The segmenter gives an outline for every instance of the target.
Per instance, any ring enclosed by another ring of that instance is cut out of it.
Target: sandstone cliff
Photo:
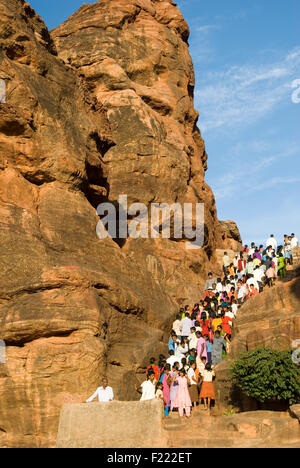
[[[100,376],[107,374],[118,398],[131,399],[136,397],[133,390],[138,375],[143,374],[149,356],[165,350],[165,332],[178,305],[199,299],[199,292],[208,269],[216,268],[215,249],[224,247],[225,232],[217,218],[214,197],[204,180],[207,156],[203,140],[196,124],[198,115],[193,106],[194,72],[188,49],[188,26],[173,1],[105,0],[83,7],[58,29],[50,33],[41,19],[24,0],[0,0],[0,76],[7,84],[7,103],[0,106],[0,260],[0,303],[1,337],[6,343],[6,365],[0,365],[0,446],[54,446],[60,409],[64,403],[83,402],[98,385]],[[186,251],[184,241],[160,240],[125,240],[121,245],[111,239],[99,240],[96,235],[97,214],[95,209],[102,200],[116,202],[120,193],[127,194],[130,202],[200,202],[205,203],[205,246],[198,251]]]

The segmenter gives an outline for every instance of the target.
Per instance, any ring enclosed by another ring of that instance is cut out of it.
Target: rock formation
[[[54,446],[62,404],[83,402],[98,386],[100,377],[107,373],[118,399],[135,399],[134,385],[139,374],[143,374],[150,355],[165,351],[166,332],[179,305],[199,299],[199,292],[208,269],[216,268],[215,249],[224,247],[225,232],[217,217],[213,193],[204,181],[207,156],[203,140],[196,124],[198,115],[193,106],[194,72],[188,49],[188,26],[173,1],[145,0],[102,0],[90,6],[84,6],[52,34],[29,4],[22,0],[0,0],[0,78],[6,82],[7,100],[0,107],[0,256],[1,260],[0,291],[1,338],[6,342],[6,365],[0,365],[0,447],[37,447]],[[187,251],[184,240],[125,239],[122,244],[110,239],[100,239],[96,236],[97,204],[106,201],[116,202],[120,194],[128,194],[128,202],[205,203],[205,244],[201,250]]]
[[[232,221],[221,221],[221,225],[224,232],[223,237],[224,244],[224,248],[232,250],[235,252],[241,251],[242,241],[240,233],[238,228],[236,224]]]

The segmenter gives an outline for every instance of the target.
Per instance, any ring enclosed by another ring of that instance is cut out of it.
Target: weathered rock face
[[[54,446],[60,409],[63,403],[83,402],[98,385],[100,377],[107,373],[118,399],[135,399],[134,385],[139,374],[143,374],[149,356],[165,350],[165,333],[179,304],[197,299],[206,271],[214,268],[216,246],[223,248],[222,227],[217,219],[214,198],[204,179],[207,158],[203,141],[196,126],[197,114],[193,107],[194,73],[187,42],[188,27],[173,2],[138,0],[103,1],[82,8],[51,35],[38,15],[22,0],[0,0],[0,78],[5,80],[7,88],[7,103],[0,106],[0,254],[1,261],[0,300],[1,339],[6,341],[6,365],[0,365],[0,446]],[[97,214],[95,209],[101,201],[116,201],[120,193],[127,194],[129,202],[201,202],[205,202],[205,246],[198,251],[187,251],[183,241],[130,239],[119,245],[111,239],[99,240],[96,235]]]
[[[167,279],[169,294],[178,302],[185,303],[189,300],[198,300],[199,279],[210,267],[208,263],[213,257],[216,245],[222,245],[227,236],[217,219],[214,198],[210,189],[204,182],[207,156],[204,142],[196,125],[198,114],[193,105],[193,97],[195,82],[193,65],[188,50],[189,29],[175,3],[170,1],[122,0],[113,2],[105,0],[90,6],[84,6],[51,34],[60,57],[85,78],[88,88],[102,108],[106,111],[115,146],[109,149],[102,159],[108,186],[108,199],[115,202],[121,193],[128,194],[128,204],[137,201],[147,206],[151,203],[205,203],[205,243],[203,251],[191,255],[180,242],[141,243],[141,249],[150,256],[150,264],[154,260],[157,277],[162,282]],[[136,254],[137,242],[128,240],[122,250]],[[196,274],[188,275],[190,286],[182,291],[181,277],[186,277],[187,272]]]
[[[242,239],[238,228],[235,222],[231,221],[221,221],[221,225],[224,233],[223,233],[222,237],[224,242],[224,248],[233,250],[233,251],[237,252],[241,251],[242,247]]]
[[[236,359],[242,352],[254,350],[259,346],[264,345],[276,349],[291,349],[293,340],[300,339],[300,279],[299,277],[289,282],[280,284],[274,288],[266,289],[263,293],[247,302],[242,308],[235,324],[234,331],[234,338],[232,342],[230,359],[226,359],[217,368],[216,395],[219,411],[223,411],[226,408],[235,407],[244,411],[258,409],[257,403],[243,395],[233,386],[230,376],[231,358]],[[274,407],[278,407],[277,402]]]

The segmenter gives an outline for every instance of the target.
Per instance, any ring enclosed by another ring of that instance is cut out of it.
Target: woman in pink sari
[[[184,416],[184,409],[186,414],[186,417],[190,417],[192,404],[188,388],[188,386],[190,383],[189,379],[186,375],[184,368],[179,371],[179,376],[176,381],[178,382],[178,390],[173,404],[174,408],[178,408],[180,418]]]
[[[171,384],[170,374],[171,368],[169,364],[166,364],[162,378],[163,390],[163,395],[165,406],[164,414],[166,418],[167,416],[168,418],[170,407],[170,382]]]

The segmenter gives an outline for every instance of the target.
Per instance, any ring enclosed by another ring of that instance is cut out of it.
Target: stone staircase
[[[186,418],[179,418],[178,413],[172,413],[169,417],[164,420],[164,429],[167,436],[168,448],[270,448],[274,447],[295,448],[300,448],[300,426],[297,418],[292,418],[289,413],[282,412],[262,411],[258,411],[218,417],[197,408],[193,413],[190,419]]]
[[[300,265],[295,263],[292,265],[293,266],[287,265],[287,271],[286,278],[282,280],[280,280],[278,281],[288,282],[299,276],[300,272]]]
[[[295,269],[300,267],[300,247],[297,247],[292,250],[293,260],[293,266]]]

